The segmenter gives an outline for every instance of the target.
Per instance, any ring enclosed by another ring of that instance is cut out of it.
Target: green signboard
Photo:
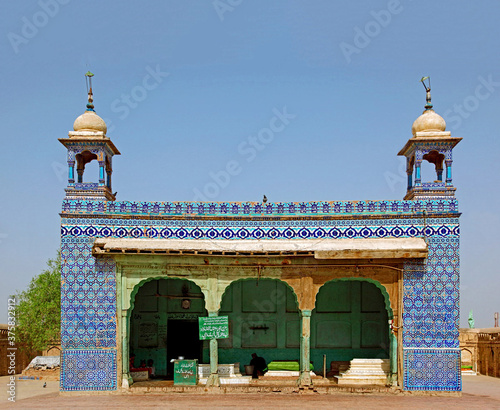
[[[214,317],[199,317],[199,340],[216,339],[222,339],[229,338],[229,333],[228,316],[218,316]]]
[[[197,385],[197,372],[198,360],[174,360],[174,385]]]

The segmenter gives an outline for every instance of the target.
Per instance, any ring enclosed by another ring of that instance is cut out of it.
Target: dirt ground
[[[151,393],[131,394],[105,394],[88,396],[75,396],[59,395],[57,382],[47,380],[47,387],[42,388],[44,381],[21,380],[16,383],[17,399],[15,403],[8,402],[4,393],[0,408],[21,408],[26,409],[51,408],[93,408],[117,409],[122,408],[155,408],[178,409],[182,408],[193,409],[199,408],[210,409],[228,408],[232,407],[250,409],[264,408],[283,409],[344,408],[363,408],[372,409],[388,407],[410,409],[443,409],[447,408],[460,409],[500,409],[500,379],[483,376],[465,376],[463,380],[463,397],[450,397],[383,394],[317,394],[313,393],[299,394],[267,393],[257,394],[253,393],[239,394],[189,394],[183,393],[155,394]],[[0,381],[5,387],[8,382],[8,377],[1,377]]]

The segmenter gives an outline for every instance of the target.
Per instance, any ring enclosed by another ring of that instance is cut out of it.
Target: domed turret
[[[85,74],[87,83],[88,101],[85,112],[74,121],[73,127],[74,131],[70,131],[67,138],[58,139],[68,149],[68,185],[66,189],[66,198],[71,200],[75,199],[82,200],[99,200],[114,201],[117,193],[113,193],[111,183],[113,155],[120,155],[120,153],[110,138],[106,136],[107,128],[105,121],[95,113],[93,103],[92,80],[93,74],[89,72]],[[90,177],[86,183],[83,178],[87,164],[93,161],[97,161],[99,170],[98,174]]]
[[[454,197],[456,188],[452,185],[452,151],[462,138],[452,137],[450,131],[446,131],[446,121],[434,111],[431,101],[430,77],[423,77],[421,81],[426,91],[426,99],[425,110],[414,122],[412,126],[412,136],[398,154],[406,157],[407,173],[408,179],[407,192],[404,199],[409,200],[447,198]],[[424,160],[434,166],[435,174],[425,175],[423,180],[421,167]]]

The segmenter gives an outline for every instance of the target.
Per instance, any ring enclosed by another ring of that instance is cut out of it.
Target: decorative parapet
[[[98,189],[99,185],[98,183],[75,183],[74,185],[74,189],[77,190],[93,190]]]
[[[204,216],[210,217],[219,216],[225,217],[238,216],[256,216],[260,217],[273,216],[319,216],[394,215],[410,213],[448,213],[459,214],[457,199],[405,200],[355,201],[290,202],[280,203],[240,202],[144,202],[65,199],[62,205],[62,214],[107,214],[130,215],[171,216],[191,216],[195,217]]]
[[[424,182],[420,185],[424,188],[445,188],[446,186],[444,182]]]
[[[479,341],[499,343],[500,346],[500,330],[498,327],[496,330],[491,331],[484,331],[487,329],[477,329],[479,330],[478,335],[478,339]]]

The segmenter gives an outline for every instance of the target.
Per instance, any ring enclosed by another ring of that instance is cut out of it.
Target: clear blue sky
[[[454,151],[454,179],[462,213],[461,224],[461,326],[465,326],[469,310],[473,308],[477,327],[492,327],[494,311],[500,311],[498,254],[500,245],[499,189],[500,67],[499,1],[299,1],[240,0],[194,1],[107,1],[45,0],[1,3],[0,16],[2,160],[0,164],[0,255],[1,261],[0,322],[6,321],[7,295],[25,287],[32,276],[40,272],[59,247],[60,206],[66,183],[66,149],[57,141],[71,130],[74,119],[84,111],[86,100],[84,72],[93,71],[96,112],[108,122],[109,135],[123,154],[114,160],[114,187],[120,200],[193,200],[195,188],[203,191],[213,174],[225,168],[228,161],[237,160],[242,169],[212,200],[260,200],[264,192],[271,201],[394,199],[403,198],[406,188],[403,161],[396,154],[411,135],[411,124],[423,110],[425,94],[419,78],[431,75],[434,109],[444,116],[453,135],[465,138]],[[237,147],[269,125],[274,109],[284,109],[296,117],[251,159]],[[152,71],[157,73],[146,81],[147,91],[143,80]]]

